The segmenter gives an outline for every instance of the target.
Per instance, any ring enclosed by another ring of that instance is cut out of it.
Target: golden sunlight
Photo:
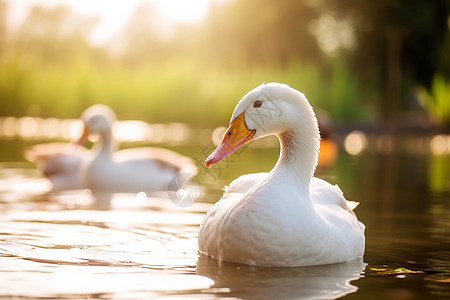
[[[352,155],[358,155],[367,147],[367,143],[368,143],[366,135],[361,131],[357,130],[356,130],[352,132],[345,138],[344,143],[344,147],[347,153],[351,154]]]
[[[22,23],[27,16],[30,9],[34,6],[54,7],[62,5],[66,6],[76,14],[89,17],[97,18],[97,22],[89,37],[91,42],[98,45],[107,43],[116,34],[123,28],[138,7],[144,5],[148,5],[153,8],[157,19],[158,29],[164,34],[170,32],[174,26],[185,23],[192,23],[199,22],[205,18],[208,13],[210,5],[216,1],[202,0],[192,0],[188,1],[180,0],[139,0],[117,1],[100,0],[96,1],[81,0],[41,0],[17,1],[7,0],[8,12],[8,22],[10,26],[15,27]]]

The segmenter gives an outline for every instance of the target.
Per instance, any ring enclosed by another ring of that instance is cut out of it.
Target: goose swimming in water
[[[114,112],[108,107],[104,105],[94,105],[85,110],[81,117],[84,127],[84,131],[77,143],[82,145],[91,134],[98,135],[98,139],[94,144],[92,151],[91,159],[84,161],[80,168],[82,183],[85,187],[90,189],[97,200],[104,201],[109,200],[112,193],[129,193],[163,191],[167,191],[171,181],[181,174],[195,175],[198,170],[191,159],[175,152],[161,148],[143,147],[114,151],[117,147],[117,143],[113,136],[112,126],[116,119]]]
[[[317,165],[320,139],[317,120],[312,108],[305,96],[300,92],[286,85],[277,83],[268,83],[260,86],[246,94],[237,104],[222,142],[206,160],[206,165],[211,166],[228,156],[247,142],[270,135],[277,135],[281,145],[280,157],[271,172],[243,175],[230,183],[221,199],[208,211],[200,226],[198,239],[199,251],[223,261],[262,266],[284,267],[320,265],[349,261],[363,256],[365,248],[364,225],[357,218],[353,211],[357,203],[346,200],[338,186],[329,183],[313,176]]]

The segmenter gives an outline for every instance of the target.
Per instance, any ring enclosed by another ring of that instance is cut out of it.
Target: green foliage
[[[446,80],[442,75],[438,74],[433,78],[431,92],[429,92],[423,87],[418,87],[416,90],[416,95],[418,99],[423,107],[428,113],[433,121],[436,123],[447,125],[450,125],[450,82]]]
[[[44,64],[37,62],[25,64],[22,58],[0,62],[0,97],[5,100],[0,102],[1,115],[22,115],[27,113],[27,109],[33,106],[35,114],[44,117],[65,117],[76,118],[85,107],[97,103],[106,103],[116,110],[120,118],[142,119],[151,122],[190,122],[199,125],[222,125],[227,122],[236,103],[247,91],[265,82],[277,81],[286,83],[304,92],[315,106],[328,109],[337,120],[359,119],[362,112],[366,110],[358,100],[354,90],[356,84],[354,78],[339,66],[333,71],[333,76],[326,78],[316,67],[294,62],[284,69],[276,65],[260,65],[252,68],[246,67],[224,71],[217,67],[201,65],[183,58],[155,65],[143,66],[139,68],[128,68],[118,63],[114,63],[101,67],[95,67],[88,57],[80,56],[65,66]]]
[[[433,113],[437,118],[450,125],[450,82],[445,80],[444,77],[438,74],[434,78],[432,83],[431,92],[432,97],[434,100]]]
[[[245,0],[224,2],[212,7],[210,16],[202,26],[178,28],[170,38],[157,32],[155,10],[147,4],[138,7],[128,23],[113,41],[115,52],[106,47],[95,47],[88,42],[87,33],[95,26],[96,19],[77,16],[64,7],[47,8],[35,7],[17,32],[8,32],[5,20],[0,18],[0,29],[10,34],[8,39],[0,37],[0,115],[20,115],[29,114],[45,117],[65,117],[76,118],[87,106],[97,103],[109,104],[116,111],[121,119],[141,119],[151,122],[187,122],[202,126],[222,125],[227,122],[236,103],[246,92],[264,82],[283,82],[305,93],[314,106],[326,110],[336,121],[372,121],[383,108],[395,109],[401,105],[387,105],[389,101],[402,101],[402,95],[386,96],[387,78],[396,78],[396,74],[404,74],[398,85],[422,80],[409,56],[403,56],[404,64],[399,60],[406,49],[401,45],[409,45],[415,38],[415,34],[426,40],[430,31],[439,26],[432,38],[430,50],[415,44],[408,47],[427,59],[421,60],[417,67],[427,69],[423,85],[427,87],[428,75],[436,70],[435,62],[438,56],[426,55],[440,52],[438,46],[443,39],[442,14],[438,8],[444,5],[441,0],[435,5],[416,0],[414,5],[403,10],[408,4],[391,4],[385,1],[362,3],[351,1],[294,1]],[[320,17],[328,14],[346,21],[354,27],[346,34],[355,35],[357,47],[338,52],[339,56],[329,57],[321,52],[312,24],[318,24]],[[448,121],[448,84],[437,78],[430,89],[433,97],[431,113]],[[397,33],[392,45],[394,56],[386,59],[386,31]],[[420,17],[420,26],[407,26],[418,9],[428,13]],[[0,15],[5,14],[4,2],[0,1]],[[400,11],[400,18],[391,17]]]

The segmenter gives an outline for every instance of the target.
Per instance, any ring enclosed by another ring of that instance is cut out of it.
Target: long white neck
[[[115,139],[114,138],[112,132],[112,131],[109,127],[109,130],[105,130],[99,133],[99,139],[95,145],[95,151],[97,152],[97,156],[107,157],[111,157],[113,151],[117,148]]]
[[[275,166],[271,172],[273,177],[280,175],[287,179],[288,181],[309,193],[309,185],[317,164],[320,139],[317,121],[311,109],[311,114],[310,118],[305,118],[302,123],[297,124],[277,135],[280,141],[281,147],[280,156]]]

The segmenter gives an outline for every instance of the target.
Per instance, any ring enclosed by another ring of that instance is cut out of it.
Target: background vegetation
[[[150,122],[188,122],[197,126],[218,126],[227,121],[235,104],[247,91],[264,82],[277,81],[286,83],[304,92],[316,107],[327,110],[337,122],[407,123],[412,121],[441,126],[450,125],[450,65],[449,2],[445,0],[354,1],[350,0],[287,0],[281,1],[257,0],[224,1],[213,6],[206,20],[200,24],[178,27],[172,35],[162,35],[157,29],[155,12],[150,4],[145,4],[137,9],[122,32],[107,45],[101,47],[90,44],[87,37],[95,24],[96,19],[77,16],[63,5],[55,8],[34,7],[18,30],[8,28],[6,11],[8,2],[0,1],[0,116],[78,117],[82,110],[93,103],[105,103],[113,107],[121,119],[140,119]]]

